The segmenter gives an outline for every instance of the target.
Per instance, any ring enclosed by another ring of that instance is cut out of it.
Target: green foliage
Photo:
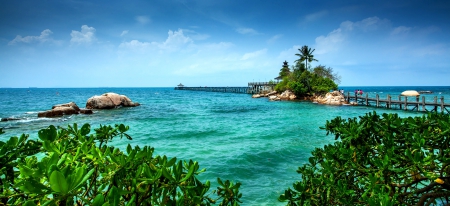
[[[286,90],[290,90],[300,97],[301,96],[320,95],[328,92],[331,90],[335,90],[339,87],[335,82],[340,82],[340,77],[337,73],[333,72],[332,68],[320,65],[311,70],[312,69],[308,69],[307,62],[317,61],[311,53],[315,51],[304,45],[300,50],[299,48],[300,54],[295,54],[301,58],[296,60],[296,64],[292,67],[292,72],[282,72],[283,68],[280,72],[280,75],[283,74],[283,79],[275,88],[276,91],[281,93]],[[301,62],[305,61],[306,67],[304,63]]]
[[[429,114],[419,117],[400,118],[397,114],[388,114],[378,115],[374,112],[358,118],[343,119],[339,117],[327,122],[324,128],[327,132],[335,135],[336,142],[313,151],[308,163],[298,168],[297,172],[301,174],[301,181],[294,183],[292,188],[287,189],[278,199],[290,205],[425,205],[438,204],[445,205],[449,203],[450,191],[450,116],[441,114]]]
[[[295,61],[297,61],[301,62],[305,61],[306,67],[307,70],[308,68],[308,62],[317,61],[319,60],[315,59],[314,60],[314,55],[312,54],[315,50],[316,49],[312,49],[305,45],[300,49],[298,49],[299,51],[299,53],[294,55],[299,56],[299,59]]]
[[[291,72],[288,66],[283,66],[280,70],[279,75],[282,79],[283,78],[289,76]]]
[[[0,205],[145,205],[211,205],[222,199],[219,205],[239,205],[242,194],[239,191],[240,183],[234,184],[228,180],[224,183],[218,178],[219,186],[216,191],[210,192],[210,181],[203,183],[196,177],[206,170],[200,170],[199,164],[193,160],[185,161],[153,155],[154,148],[128,145],[125,152],[106,144],[116,137],[132,139],[126,132],[130,128],[122,124],[113,126],[104,126],[94,129],[95,133],[91,134],[90,124],[85,124],[80,128],[75,124],[66,128],[58,128],[51,126],[38,132],[39,140],[29,140],[27,135],[23,135],[19,138],[13,136],[6,142],[0,141],[0,180],[1,186]],[[217,199],[209,196],[213,194],[217,194]]]

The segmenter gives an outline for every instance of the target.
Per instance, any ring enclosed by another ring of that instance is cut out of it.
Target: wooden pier
[[[450,104],[445,104],[443,95],[439,99],[439,101],[437,96],[433,97],[433,101],[426,101],[425,96],[419,97],[403,96],[399,95],[398,98],[393,98],[388,94],[386,99],[380,99],[378,94],[374,97],[369,97],[367,93],[364,95],[359,95],[355,94],[351,96],[349,91],[346,95],[344,95],[347,102],[355,102],[359,105],[380,107],[384,108],[393,109],[398,109],[408,111],[436,112],[446,113],[450,114],[449,107],[450,109]]]
[[[245,94],[249,93],[249,87],[175,87],[175,90],[182,90],[199,91],[214,92],[233,93],[245,93]]]
[[[200,91],[213,92],[234,93],[257,94],[264,93],[268,93],[272,91],[273,91],[274,87],[275,87],[276,83],[270,82],[249,82],[247,87],[194,87],[185,87],[185,86],[181,84],[176,87],[175,86],[175,90],[181,90]]]

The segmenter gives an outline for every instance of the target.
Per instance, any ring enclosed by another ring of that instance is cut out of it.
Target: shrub
[[[210,192],[210,181],[202,182],[195,177],[206,170],[199,170],[199,164],[193,160],[185,161],[153,155],[154,148],[147,146],[142,147],[129,145],[124,152],[107,144],[117,137],[133,139],[125,132],[130,128],[122,124],[113,126],[104,126],[94,129],[95,133],[91,134],[90,124],[85,124],[80,128],[75,124],[66,128],[58,128],[51,126],[38,132],[39,140],[28,139],[28,135],[17,137],[12,137],[6,142],[0,141],[0,173],[1,189],[0,204],[5,205],[109,205],[211,205],[221,200],[220,205],[239,205],[241,195],[239,191],[240,183],[235,184],[227,180],[223,182],[218,178],[219,187],[217,191]],[[209,197],[214,193],[218,194],[217,198]]]
[[[378,115],[374,112],[358,118],[350,118],[346,120],[339,117],[327,122],[324,128],[327,132],[335,135],[336,142],[314,150],[308,163],[298,168],[297,172],[301,174],[301,181],[294,183],[293,188],[289,188],[279,197],[279,201],[285,201],[290,205],[428,205],[435,204],[447,205],[450,201],[450,116],[441,114],[429,114],[419,117],[400,118],[397,114],[388,114]]]

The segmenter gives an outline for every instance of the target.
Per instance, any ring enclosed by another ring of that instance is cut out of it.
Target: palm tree
[[[307,48],[309,47],[305,45],[301,49],[297,49],[299,50],[299,52],[298,54],[294,54],[300,57],[296,62],[298,61],[302,62],[305,61],[306,63],[306,70],[308,67],[308,62],[317,61],[319,60],[315,59],[314,60],[314,55],[312,54],[315,50],[316,49]]]

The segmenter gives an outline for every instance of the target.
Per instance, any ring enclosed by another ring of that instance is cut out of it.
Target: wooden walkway
[[[181,86],[175,87],[175,90],[181,90],[200,91],[213,92],[234,93],[257,94],[263,93],[267,93],[273,91],[274,87],[277,84],[273,82],[249,82],[247,87],[187,87]]]
[[[175,90],[182,90],[199,91],[214,92],[233,93],[245,93],[245,94],[249,93],[250,88],[248,87],[175,87]]]
[[[450,114],[449,107],[450,109],[450,104],[445,104],[443,96],[439,98],[439,101],[437,96],[433,97],[433,101],[426,101],[425,96],[419,97],[413,97],[403,96],[399,95],[398,98],[394,99],[388,94],[386,99],[380,99],[378,94],[376,94],[376,97],[368,97],[368,94],[362,95],[350,95],[350,91],[345,95],[344,93],[345,99],[349,102],[355,102],[359,105],[381,107],[391,109],[399,109],[407,111],[437,112],[446,113]]]

